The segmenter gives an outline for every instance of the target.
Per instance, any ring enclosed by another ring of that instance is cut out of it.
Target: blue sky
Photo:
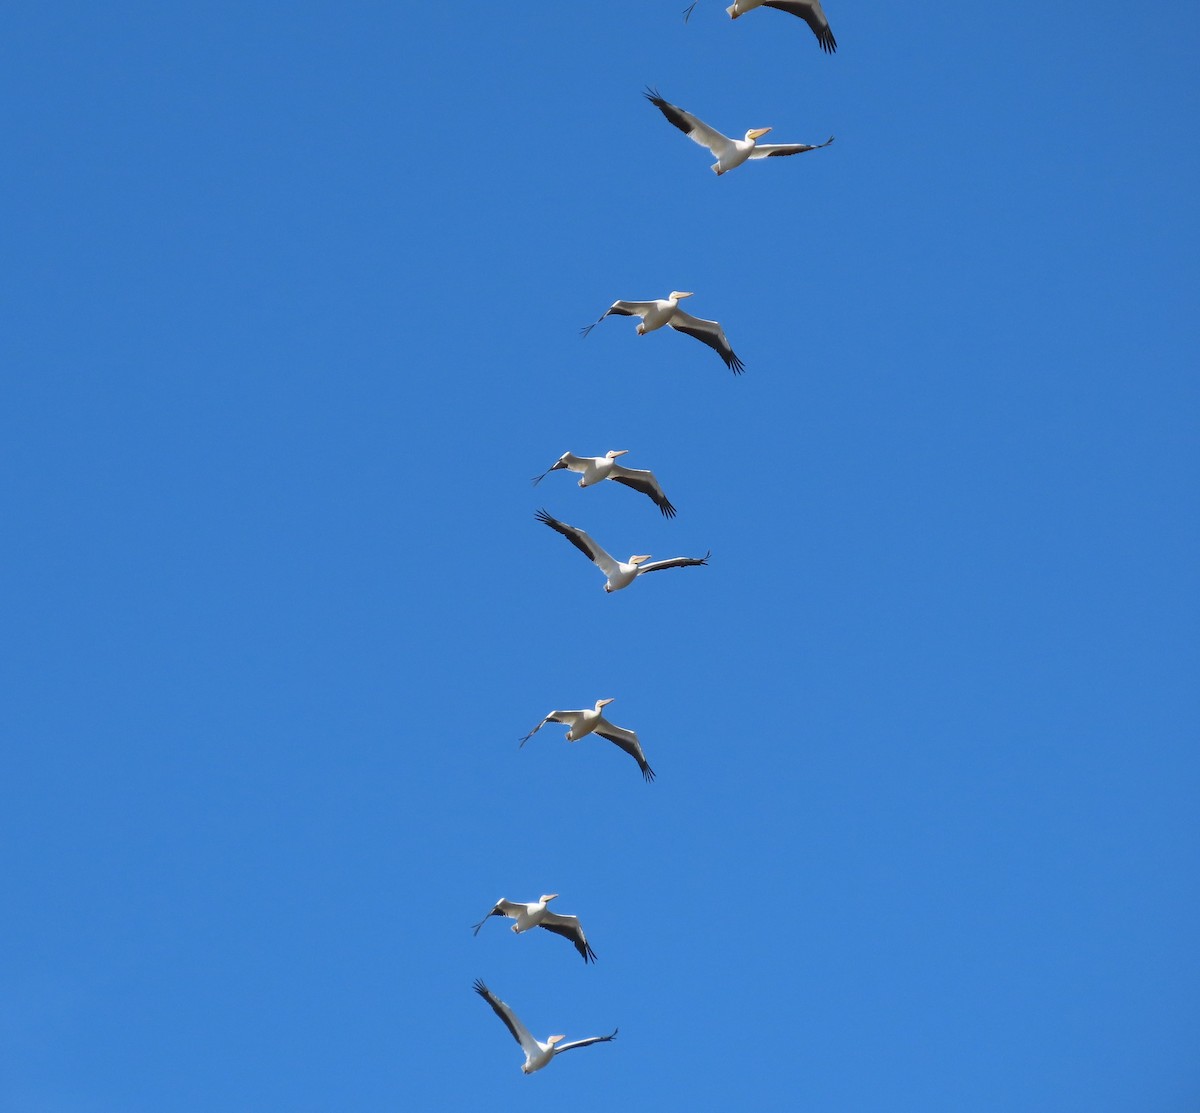
[[[6,758],[0,800],[6,907],[0,922],[0,1108],[14,1112],[465,1109],[526,1099],[535,1107],[973,1111],[1184,1110],[1200,1101],[1197,565],[1197,13],[1177,4],[1062,3],[1013,17],[956,4],[828,4],[839,52],[826,58],[802,23],[767,10],[730,23],[718,2],[628,1],[596,5],[28,5],[3,17],[3,456]],[[837,142],[811,156],[751,164],[723,177],[639,95],[645,84],[728,133],[773,125],[772,141]],[[695,341],[616,318],[577,336],[612,300],[655,297],[692,289],[691,312],[720,319],[748,370],[737,379]],[[540,504],[623,556],[713,553],[710,567],[658,575],[610,597],[583,556],[532,518]],[[562,940],[469,929],[499,896],[528,900],[547,890],[581,917],[600,961],[588,969]],[[611,484],[582,492],[562,474],[528,485],[565,450],[597,455],[613,447],[658,473],[678,518]],[[607,742],[563,743],[559,727],[516,742],[547,711],[611,697],[611,719],[640,733],[656,783]],[[540,1035],[621,1034],[525,1079],[517,1046],[470,988],[480,976]]]

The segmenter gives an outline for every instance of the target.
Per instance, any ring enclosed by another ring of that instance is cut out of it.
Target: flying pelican
[[[618,562],[604,550],[583,530],[563,523],[553,517],[544,508],[536,512],[537,519],[565,537],[596,564],[608,578],[604,590],[610,593],[626,587],[640,575],[667,568],[706,565],[711,552],[700,558],[679,557],[647,563],[650,555],[632,555],[627,562]]]
[[[521,1069],[527,1075],[545,1067],[555,1056],[568,1050],[601,1042],[610,1042],[617,1036],[618,1028],[606,1036],[592,1037],[564,1044],[559,1043],[564,1039],[565,1035],[553,1035],[544,1043],[534,1038],[507,1004],[497,998],[480,979],[475,981],[474,990],[486,1000],[519,1043],[527,1058]]]
[[[794,15],[804,20],[814,33],[823,51],[831,54],[837,50],[837,44],[819,0],[736,0],[726,11],[731,19],[735,19],[749,11],[764,6]]]
[[[712,168],[718,176],[730,171],[749,159],[793,155],[826,147],[834,141],[833,135],[822,144],[783,144],[759,145],[756,140],[773,129],[769,128],[748,129],[743,140],[732,139],[710,127],[691,114],[667,102],[654,89],[647,89],[643,95],[662,112],[666,119],[700,145],[708,148],[717,159]]]
[[[544,928],[571,941],[586,963],[595,962],[596,956],[588,942],[577,917],[556,914],[548,910],[548,902],[557,898],[558,894],[544,894],[534,903],[511,902],[504,898],[500,899],[484,919],[473,927],[476,936],[484,923],[492,916],[506,916],[516,921],[511,930],[515,933],[522,933],[534,927]]]
[[[653,781],[655,774],[646,760],[643,750],[635,732],[615,726],[603,717],[601,710],[615,699],[607,698],[596,701],[594,709],[566,710],[555,710],[550,713],[519,742],[521,747],[543,726],[551,722],[569,725],[566,741],[575,742],[592,732],[612,742],[636,759],[646,783]]]
[[[597,324],[609,315],[639,316],[641,320],[636,329],[639,336],[668,325],[674,329],[699,340],[715,350],[734,373],[739,375],[744,369],[743,363],[734,353],[719,323],[693,317],[680,309],[677,304],[681,299],[693,296],[692,292],[672,291],[669,298],[646,302],[617,301],[594,322],[580,330],[585,338]]]
[[[551,471],[566,469],[583,475],[578,484],[581,488],[596,484],[606,479],[622,484],[650,497],[665,517],[674,517],[676,513],[674,506],[667,499],[654,475],[650,471],[628,469],[616,463],[617,457],[627,454],[629,450],[611,450],[602,457],[579,457],[569,452],[563,454],[553,466],[532,481],[535,486]]]

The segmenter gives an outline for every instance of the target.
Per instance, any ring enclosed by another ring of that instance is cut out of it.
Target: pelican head
[[[604,707],[615,701],[615,697],[611,697],[597,700],[594,710],[599,711]]]
[[[606,453],[606,458],[611,460],[628,453],[631,450],[611,450]]]
[[[557,1035],[553,1035],[548,1038],[547,1043],[548,1047],[552,1048],[559,1042],[565,1039],[565,1034],[559,1034]]]
[[[638,566],[646,561],[650,559],[650,554],[638,555],[631,556],[629,562],[631,565]]]
[[[540,898],[540,903],[547,903],[552,900],[557,898],[560,894],[543,894]]]
[[[772,128],[768,127],[767,128],[751,129],[747,131],[745,137],[747,141],[755,141],[772,130]]]
[[[670,299],[676,301],[693,296],[693,292],[672,291],[670,295]]]

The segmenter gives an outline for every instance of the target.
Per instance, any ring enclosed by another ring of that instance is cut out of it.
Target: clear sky
[[[802,22],[765,10],[732,23],[713,0],[682,22],[683,0],[610,0],[602,4],[10,4],[0,27],[2,254],[0,497],[4,543],[0,1109],[7,1113],[548,1109],[1169,1113],[1200,1108],[1200,921],[1197,376],[1200,19],[1194,5],[1059,2],[1017,12],[960,3],[827,3],[840,51],[826,57]],[[775,142],[837,140],[829,149],[712,175],[707,158],[639,95],[646,84],[727,133],[771,125]],[[721,320],[747,372],[736,378],[693,339],[615,318],[578,337],[612,300],[660,297],[691,289],[690,311]],[[532,516],[541,504],[623,556],[713,553],[710,567],[662,573],[608,597],[595,567]],[[528,901],[545,891],[582,919],[600,961],[591,968],[554,936],[469,928],[500,896]],[[528,483],[562,454],[611,450],[657,473],[679,517],[616,485],[581,491],[562,473]],[[611,719],[638,731],[658,781],[600,739],[567,745],[558,726],[516,745],[543,714],[612,696]],[[517,1045],[470,987],[480,976],[540,1035],[621,1034],[525,1078]]]

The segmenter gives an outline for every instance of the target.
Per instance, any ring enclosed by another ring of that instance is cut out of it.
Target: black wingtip
[[[475,992],[482,996],[487,997],[489,992],[487,987],[481,979],[476,979],[473,984],[473,988]]]
[[[652,783],[657,775],[655,773],[648,763],[642,766],[642,771],[644,779],[647,783]]]
[[[676,509],[669,501],[665,500],[659,504],[660,510],[663,516],[669,518],[674,518],[676,515]]]
[[[728,357],[725,361],[727,366],[735,375],[742,374],[745,370],[743,362],[731,350]]]

